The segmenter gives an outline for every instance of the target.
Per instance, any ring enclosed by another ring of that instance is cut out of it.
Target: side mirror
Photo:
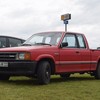
[[[68,46],[68,42],[63,42],[61,45],[61,47],[67,47]]]

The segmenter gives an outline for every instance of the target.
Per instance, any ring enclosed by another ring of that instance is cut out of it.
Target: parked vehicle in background
[[[26,41],[23,39],[18,38],[14,37],[6,36],[0,36],[0,48],[11,47],[16,47],[20,45],[24,42]]]
[[[97,50],[100,50],[100,47],[97,47]]]

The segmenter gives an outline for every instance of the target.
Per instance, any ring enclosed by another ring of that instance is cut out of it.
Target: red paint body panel
[[[60,45],[66,33],[62,32],[62,36],[59,43],[57,44],[59,45],[53,46],[46,45],[38,46],[23,46],[19,47],[9,48],[0,49],[0,52],[30,52],[31,54],[31,61],[37,61],[37,62],[44,58],[48,58],[52,59],[55,63],[55,73],[72,72],[76,72],[91,71],[95,71],[97,66],[98,61],[100,58],[100,51],[98,50],[90,50],[86,39],[84,35],[82,34],[81,34],[84,38],[85,43],[86,47],[86,49],[74,48],[60,48]],[[72,34],[79,34],[77,33],[69,33]]]

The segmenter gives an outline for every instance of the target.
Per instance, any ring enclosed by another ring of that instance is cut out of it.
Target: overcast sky
[[[0,0],[0,35],[5,35],[17,37],[21,38],[26,39],[32,35],[34,33],[42,32],[47,31],[64,31],[64,25],[60,18],[61,15],[66,13],[70,13],[72,14],[72,18],[69,22],[68,29],[68,31],[76,32],[80,32],[85,34],[88,40],[89,44],[91,48],[95,48],[99,46],[100,46],[100,0]]]

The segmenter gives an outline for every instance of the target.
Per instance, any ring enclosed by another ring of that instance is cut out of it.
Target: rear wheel
[[[40,84],[48,84],[50,82],[51,70],[50,63],[47,61],[42,61],[41,63],[40,61],[37,72],[37,77]]]
[[[67,74],[60,74],[61,79],[62,78],[65,78],[66,79],[70,77],[70,74],[66,73]]]
[[[96,70],[95,74],[95,78],[98,79],[100,79],[100,63],[99,63]]]
[[[10,76],[8,75],[0,74],[0,80],[9,80]]]

